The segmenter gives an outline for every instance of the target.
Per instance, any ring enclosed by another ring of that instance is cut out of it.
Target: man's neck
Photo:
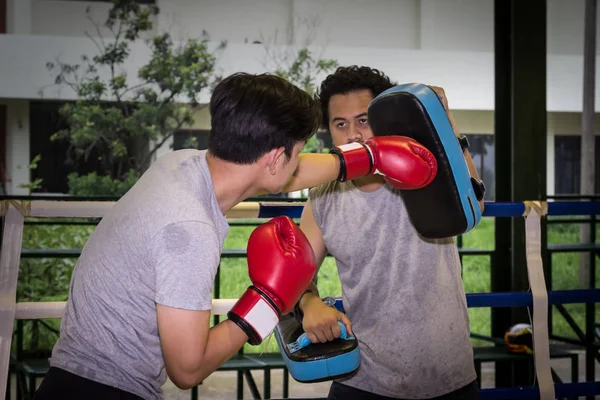
[[[372,192],[377,190],[384,186],[385,182],[381,175],[371,175],[369,176],[362,177],[352,180],[353,184],[360,190],[366,192]]]
[[[206,159],[218,203],[222,213],[224,215],[237,204],[254,195],[259,191],[253,184],[256,171],[256,166],[252,165],[240,165],[225,161],[216,157],[207,151]]]

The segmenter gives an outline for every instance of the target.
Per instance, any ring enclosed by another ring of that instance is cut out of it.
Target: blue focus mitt
[[[400,135],[412,138],[427,148],[436,158],[438,166],[437,177],[427,186],[417,190],[402,190],[401,194],[411,221],[417,232],[425,238],[444,238],[466,233],[478,224],[482,216],[479,200],[483,199],[485,188],[483,182],[471,177],[463,152],[468,148],[468,142],[465,137],[457,138],[442,102],[431,87],[421,84],[402,84],[386,90],[373,99],[368,108],[368,120],[374,136]]]
[[[340,338],[324,343],[311,343],[303,329],[300,321],[291,314],[286,314],[279,322],[274,332],[281,354],[292,377],[297,381],[304,383],[326,381],[349,375],[356,371],[360,363],[360,356],[357,339],[353,335],[348,335],[345,327],[341,322],[342,333]],[[328,303],[331,299],[327,298],[323,301],[330,306],[334,306],[334,302]]]

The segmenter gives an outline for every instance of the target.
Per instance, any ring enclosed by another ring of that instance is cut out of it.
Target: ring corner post
[[[547,63],[547,0],[520,1],[516,0],[494,0],[495,129],[495,169],[502,172],[496,175],[496,201],[506,201],[510,202],[546,199],[547,118],[546,91]],[[515,292],[528,290],[528,278],[526,265],[524,220],[519,218],[497,218],[495,224],[495,260],[491,274],[492,291],[510,291]],[[526,307],[507,309],[492,309],[492,335],[502,337],[505,330],[518,322],[530,322]],[[532,384],[524,381],[527,366],[496,365],[496,387],[524,384]]]
[[[4,395],[9,377],[9,368],[11,347],[15,313],[16,309],[16,292],[18,277],[20,256],[22,245],[22,237],[24,225],[24,216],[14,206],[9,205],[4,219],[4,223],[2,231],[2,246],[0,252],[0,394]]]

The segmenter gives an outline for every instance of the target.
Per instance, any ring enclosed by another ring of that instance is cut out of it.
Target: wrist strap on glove
[[[337,154],[340,162],[340,167],[338,176],[335,180],[342,182],[371,174],[374,169],[374,161],[372,153],[368,146],[360,142],[354,142],[334,147],[330,150],[330,154]],[[368,160],[368,168],[366,169],[365,157],[365,153]],[[349,171],[351,172],[351,177],[347,176]]]
[[[227,317],[244,331],[249,338],[248,342],[252,345],[259,345],[275,329],[280,317],[280,311],[276,304],[261,290],[254,286],[250,286],[229,312],[227,313]]]

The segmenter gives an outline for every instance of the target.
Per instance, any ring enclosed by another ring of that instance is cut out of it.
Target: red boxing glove
[[[387,182],[400,189],[409,190],[420,189],[431,183],[437,174],[437,161],[431,152],[425,147],[413,139],[402,136],[379,136],[368,139],[365,143],[356,142],[332,148],[331,153],[337,154],[340,158],[340,173],[337,180],[342,182],[373,174],[382,174]]]
[[[258,345],[275,329],[281,315],[289,313],[310,283],[316,271],[316,263],[312,248],[308,240],[301,230],[289,217],[281,216],[261,225],[254,230],[250,236],[247,249],[248,269],[252,284],[240,298],[228,313],[228,318],[237,324],[248,336],[250,345]]]

